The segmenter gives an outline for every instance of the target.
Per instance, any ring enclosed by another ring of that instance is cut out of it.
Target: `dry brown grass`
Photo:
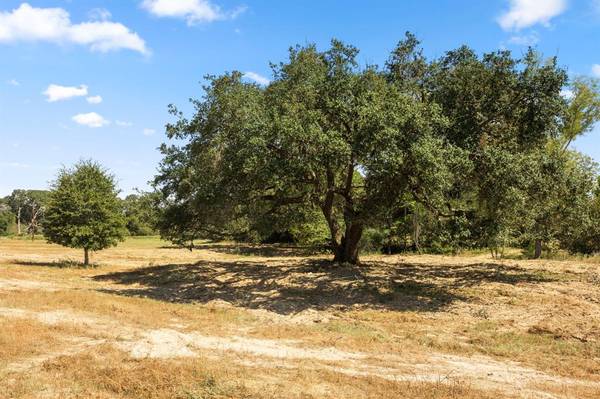
[[[93,259],[97,267],[84,269],[75,265],[81,253],[36,241],[0,239],[0,397],[149,397],[153,398],[288,397],[400,397],[433,398],[570,397],[597,398],[600,394],[600,267],[593,262],[563,261],[491,260],[487,255],[447,256],[368,256],[360,267],[333,268],[326,256],[284,246],[247,246],[231,244],[206,244],[194,252],[172,248],[156,239],[133,239],[116,248],[96,254]],[[172,348],[189,357],[162,356]],[[340,352],[340,359],[326,357]],[[144,357],[134,356],[143,348]]]
[[[312,370],[307,364],[294,369],[279,368],[243,367],[225,361],[217,363],[212,359],[172,360],[132,359],[125,353],[110,346],[101,346],[92,352],[49,359],[42,364],[34,380],[38,382],[14,379],[10,385],[11,393],[20,391],[26,393],[27,387],[44,386],[47,393],[66,398],[87,398],[91,397],[108,398],[142,398],[161,399],[182,398],[330,398],[349,397],[372,398],[396,398],[400,397],[421,398],[492,398],[492,394],[483,392],[456,381],[449,381],[433,383],[400,383],[365,377],[350,377],[331,371]]]
[[[46,352],[50,348],[58,348],[64,344],[63,335],[70,333],[69,329],[62,326],[48,326],[25,319],[14,319],[0,318],[0,351],[0,366],[6,367],[12,362],[21,359],[40,355]]]

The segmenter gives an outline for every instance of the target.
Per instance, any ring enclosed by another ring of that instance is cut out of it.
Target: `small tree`
[[[62,169],[52,187],[49,204],[45,213],[44,228],[44,234],[48,242],[55,243],[68,247],[84,249],[84,265],[89,265],[89,251],[98,251],[112,246],[116,246],[118,242],[123,240],[125,225],[114,177],[107,172],[100,164],[90,160],[78,162],[72,169]]]

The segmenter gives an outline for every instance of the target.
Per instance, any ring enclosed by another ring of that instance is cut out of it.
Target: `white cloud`
[[[133,126],[133,124],[132,122],[116,120],[115,123],[117,126],[124,127],[129,127]]]
[[[20,86],[20,82],[18,80],[14,79],[11,79],[7,81],[7,84],[13,86]]]
[[[185,19],[189,25],[193,25],[197,23],[210,22],[227,19],[234,19],[247,9],[244,7],[240,7],[230,12],[223,12],[218,5],[213,4],[208,0],[144,0],[141,4],[142,7],[152,14],[159,17],[168,17]]]
[[[144,129],[143,130],[143,135],[148,136],[154,135],[156,133],[156,129],[146,128]]]
[[[592,67],[592,74],[596,77],[600,78],[600,64],[594,64]]]
[[[539,42],[539,38],[538,34],[534,32],[534,33],[529,34],[525,35],[517,35],[510,37],[509,42],[511,44],[513,44],[521,46],[532,46],[538,43]]]
[[[270,79],[267,78],[257,73],[249,71],[250,72],[245,72],[243,75],[244,78],[251,80],[261,85],[267,85],[270,83]]]
[[[41,94],[47,96],[47,102],[54,102],[66,100],[76,97],[82,97],[88,95],[88,87],[85,85],[81,85],[78,87],[73,87],[63,86],[52,84]]]
[[[99,128],[109,124],[110,122],[100,115],[94,112],[89,113],[75,115],[72,119],[78,124],[92,128]]]
[[[499,17],[497,20],[502,29],[509,31],[512,30],[518,30],[538,24],[546,26],[550,24],[551,19],[559,15],[565,11],[567,7],[567,0],[510,0],[510,6],[509,10]]]
[[[87,97],[86,101],[91,104],[98,104],[102,103],[103,99],[100,95],[95,95],[97,96],[93,96]]]
[[[12,11],[0,11],[0,43],[33,42],[42,41],[61,44],[72,43],[87,46],[93,51],[105,52],[122,49],[128,49],[145,54],[149,52],[143,39],[137,34],[122,24],[103,20],[73,24],[67,11],[61,8],[36,8],[24,3]]]

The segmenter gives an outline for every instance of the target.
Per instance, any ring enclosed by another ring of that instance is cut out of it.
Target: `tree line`
[[[0,199],[0,236],[14,235],[19,236],[29,235],[33,237],[43,233],[43,227],[47,210],[52,194],[51,190],[33,190],[17,189],[7,196]],[[137,191],[136,193],[130,194],[123,198],[118,198],[119,212],[123,216],[124,226],[124,234],[131,236],[145,236],[158,234],[156,227],[157,218],[156,201],[156,195],[150,192]],[[96,165],[101,169],[101,165]]]
[[[163,158],[153,182],[154,191],[118,200],[113,176],[96,163],[86,160],[60,173],[42,207],[22,199],[17,192],[3,201],[15,218],[34,232],[41,228],[50,241],[94,251],[115,244],[126,234],[146,234],[157,230],[163,238],[193,250],[195,240],[224,238],[260,242],[291,242],[329,247],[337,263],[358,263],[361,249],[389,253],[407,250],[448,252],[487,247],[494,256],[501,256],[505,247],[521,247],[537,258],[545,251],[561,250],[588,254],[600,251],[600,181],[596,162],[571,148],[572,141],[591,130],[600,117],[600,92],[597,80],[584,77],[569,78],[555,57],[545,59],[531,48],[519,59],[504,50],[480,55],[464,45],[435,59],[426,59],[418,39],[409,33],[393,50],[384,66],[358,64],[358,48],[334,40],[325,52],[312,45],[291,47],[287,61],[272,65],[273,80],[265,85],[247,82],[239,71],[208,77],[202,98],[193,100],[194,114],[188,117],[175,106],[168,107],[176,121],[166,126],[168,142],[160,147]]]

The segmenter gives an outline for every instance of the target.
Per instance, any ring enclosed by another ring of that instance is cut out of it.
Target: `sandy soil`
[[[449,378],[466,379],[480,388],[501,390],[507,393],[543,398],[553,396],[545,392],[536,390],[533,386],[541,384],[561,386],[568,385],[580,385],[600,388],[600,383],[555,376],[522,366],[515,362],[500,362],[484,356],[473,356],[469,357],[434,353],[398,356],[388,355],[384,359],[387,367],[377,366],[368,360],[375,355],[368,353],[342,351],[335,348],[308,349],[298,346],[299,341],[254,339],[242,337],[220,337],[206,336],[193,332],[182,332],[175,329],[146,330],[85,314],[80,314],[68,311],[34,312],[22,309],[0,308],[0,317],[32,318],[49,325],[66,324],[90,328],[96,333],[102,333],[107,339],[97,339],[77,337],[66,350],[32,358],[8,365],[12,371],[22,371],[29,367],[34,367],[51,358],[80,352],[88,349],[92,346],[110,343],[128,352],[135,358],[152,358],[209,357],[214,358],[234,354],[240,364],[294,368],[294,360],[312,360],[315,367],[354,376],[369,376],[395,381],[442,381]],[[274,364],[268,359],[277,359]]]
[[[492,261],[484,255],[465,257],[415,256],[370,257],[360,268],[330,269],[324,256],[301,256],[277,247],[251,247],[241,255],[234,245],[209,246],[193,253],[148,245],[111,250],[98,257],[98,269],[65,268],[63,249],[41,245],[32,249],[19,241],[11,247],[0,244],[0,321],[27,320],[49,327],[69,327],[78,334],[63,334],[61,348],[48,348],[3,363],[0,358],[0,371],[18,378],[19,374],[32,373],[52,359],[100,350],[108,345],[127,353],[132,359],[206,359],[213,362],[227,361],[248,368],[297,370],[304,367],[352,377],[398,382],[464,383],[481,390],[511,397],[554,398],[588,397],[600,392],[600,349],[600,290],[598,265],[582,262]],[[519,348],[542,348],[536,356],[520,356]]]

